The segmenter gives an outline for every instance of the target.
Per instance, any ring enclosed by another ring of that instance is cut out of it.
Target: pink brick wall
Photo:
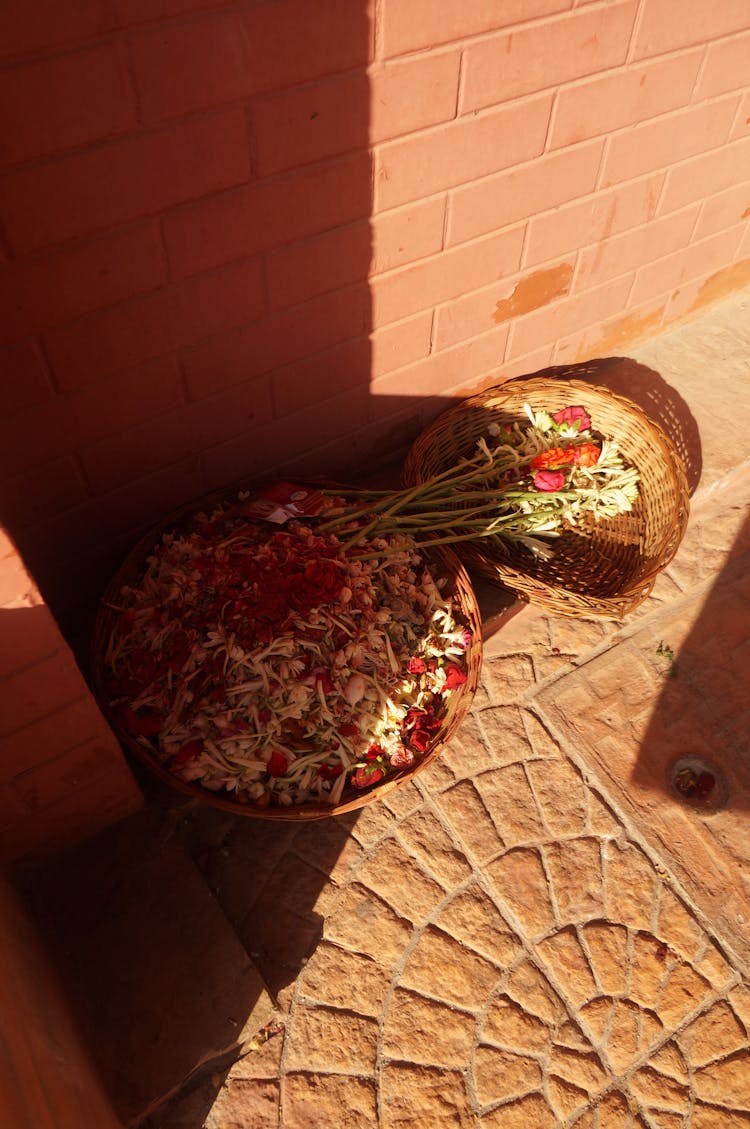
[[[92,698],[70,650],[9,538],[0,526],[0,865],[40,858],[74,844],[139,808],[141,794],[127,767],[119,747]]]
[[[137,530],[178,503],[236,478],[281,467],[343,474],[402,449],[449,396],[550,363],[617,351],[750,280],[750,6],[743,0],[572,0],[72,0],[0,1],[0,315],[3,410],[0,414],[0,512],[52,606],[63,620],[88,601]]]

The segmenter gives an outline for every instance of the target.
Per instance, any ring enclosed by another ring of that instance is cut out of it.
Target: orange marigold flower
[[[581,467],[590,467],[595,465],[598,461],[601,451],[599,447],[591,443],[585,443],[575,448],[575,458],[574,456],[575,465]]]
[[[555,447],[542,452],[533,459],[530,465],[533,470],[546,469],[553,469],[572,464],[575,458],[575,449],[571,447],[565,448]]]

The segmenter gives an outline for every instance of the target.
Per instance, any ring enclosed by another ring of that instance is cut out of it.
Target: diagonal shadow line
[[[735,810],[750,810],[750,610],[750,516],[747,517],[729,550],[727,560],[712,585],[695,622],[674,659],[674,665],[653,710],[632,773],[632,781],[649,789],[666,790],[680,801],[687,798],[670,784],[671,768],[678,759],[692,754],[710,763],[726,781],[728,805]],[[707,795],[703,804],[697,797],[696,810],[710,812],[721,799],[718,783],[716,793]]]

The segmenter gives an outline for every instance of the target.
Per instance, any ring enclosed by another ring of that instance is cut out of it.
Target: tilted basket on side
[[[549,541],[553,553],[548,561],[534,555],[525,547],[506,538],[499,549],[496,541],[480,539],[464,542],[457,551],[470,569],[513,590],[521,598],[559,614],[578,616],[592,615],[618,619],[635,609],[648,596],[660,571],[672,560],[684,533],[689,513],[689,497],[684,465],[668,437],[635,403],[602,387],[575,379],[561,380],[542,376],[510,381],[468,398],[443,412],[417,439],[408,453],[401,478],[406,486],[423,483],[474,452],[479,438],[489,438],[488,426],[510,424],[527,419],[523,405],[552,414],[568,406],[582,405],[591,417],[593,432],[616,442],[625,463],[638,469],[640,493],[631,511],[597,521],[591,519]]]
[[[471,639],[465,655],[467,681],[456,691],[448,695],[439,730],[433,736],[426,751],[410,766],[394,772],[364,791],[347,784],[339,803],[308,802],[290,806],[259,807],[247,797],[241,798],[226,791],[217,792],[184,780],[171,772],[148,741],[134,736],[124,727],[111,699],[105,662],[108,642],[120,614],[118,607],[123,587],[137,585],[145,570],[147,560],[165,533],[188,528],[192,517],[226,501],[227,491],[215,493],[180,509],[151,529],[132,549],[110,582],[102,598],[92,637],[91,672],[93,690],[101,708],[122,745],[160,780],[183,793],[226,811],[267,820],[298,821],[326,818],[359,809],[388,794],[423,771],[436,759],[441,749],[454,733],[469,709],[478,685],[482,658],[482,623],[471,581],[460,561],[451,550],[437,546],[425,555],[433,564],[433,572],[445,580],[444,594],[452,595],[459,616],[471,632]],[[269,524],[269,535],[277,528]]]

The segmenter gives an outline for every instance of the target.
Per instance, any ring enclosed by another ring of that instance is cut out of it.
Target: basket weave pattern
[[[268,820],[295,821],[322,819],[359,809],[385,796],[427,768],[454,733],[469,709],[479,682],[482,658],[482,622],[475,595],[468,574],[456,555],[444,547],[434,547],[429,554],[435,575],[447,578],[443,593],[453,595],[457,611],[471,632],[472,641],[466,653],[467,682],[447,697],[442,725],[426,752],[412,765],[393,773],[366,791],[359,791],[352,786],[345,788],[341,802],[336,805],[312,802],[289,806],[271,806],[264,808],[227,792],[216,792],[183,780],[171,773],[148,747],[124,729],[109,699],[104,657],[119,614],[117,610],[123,587],[137,585],[145,571],[147,559],[166,532],[188,527],[195,514],[208,511],[227,499],[227,491],[214,493],[179,509],[150,530],[133,548],[109,583],[102,597],[92,636],[91,653],[91,686],[99,705],[122,746],[164,783],[207,804],[235,814]],[[253,489],[246,484],[236,489]],[[269,525],[269,533],[277,527]]]
[[[551,540],[552,558],[543,561],[515,542],[504,542],[505,553],[488,539],[462,543],[461,560],[478,573],[513,590],[519,597],[560,615],[593,615],[618,619],[635,609],[649,594],[660,571],[672,560],[684,533],[689,515],[689,498],[684,465],[666,434],[633,402],[602,387],[578,380],[557,380],[542,376],[508,382],[473,396],[442,413],[417,439],[407,455],[402,475],[404,485],[420,484],[475,452],[478,439],[488,437],[488,426],[527,421],[524,404],[551,414],[567,406],[584,405],[591,419],[593,431],[616,442],[626,463],[636,468],[639,474],[639,495],[632,510],[607,519],[587,521]]]

